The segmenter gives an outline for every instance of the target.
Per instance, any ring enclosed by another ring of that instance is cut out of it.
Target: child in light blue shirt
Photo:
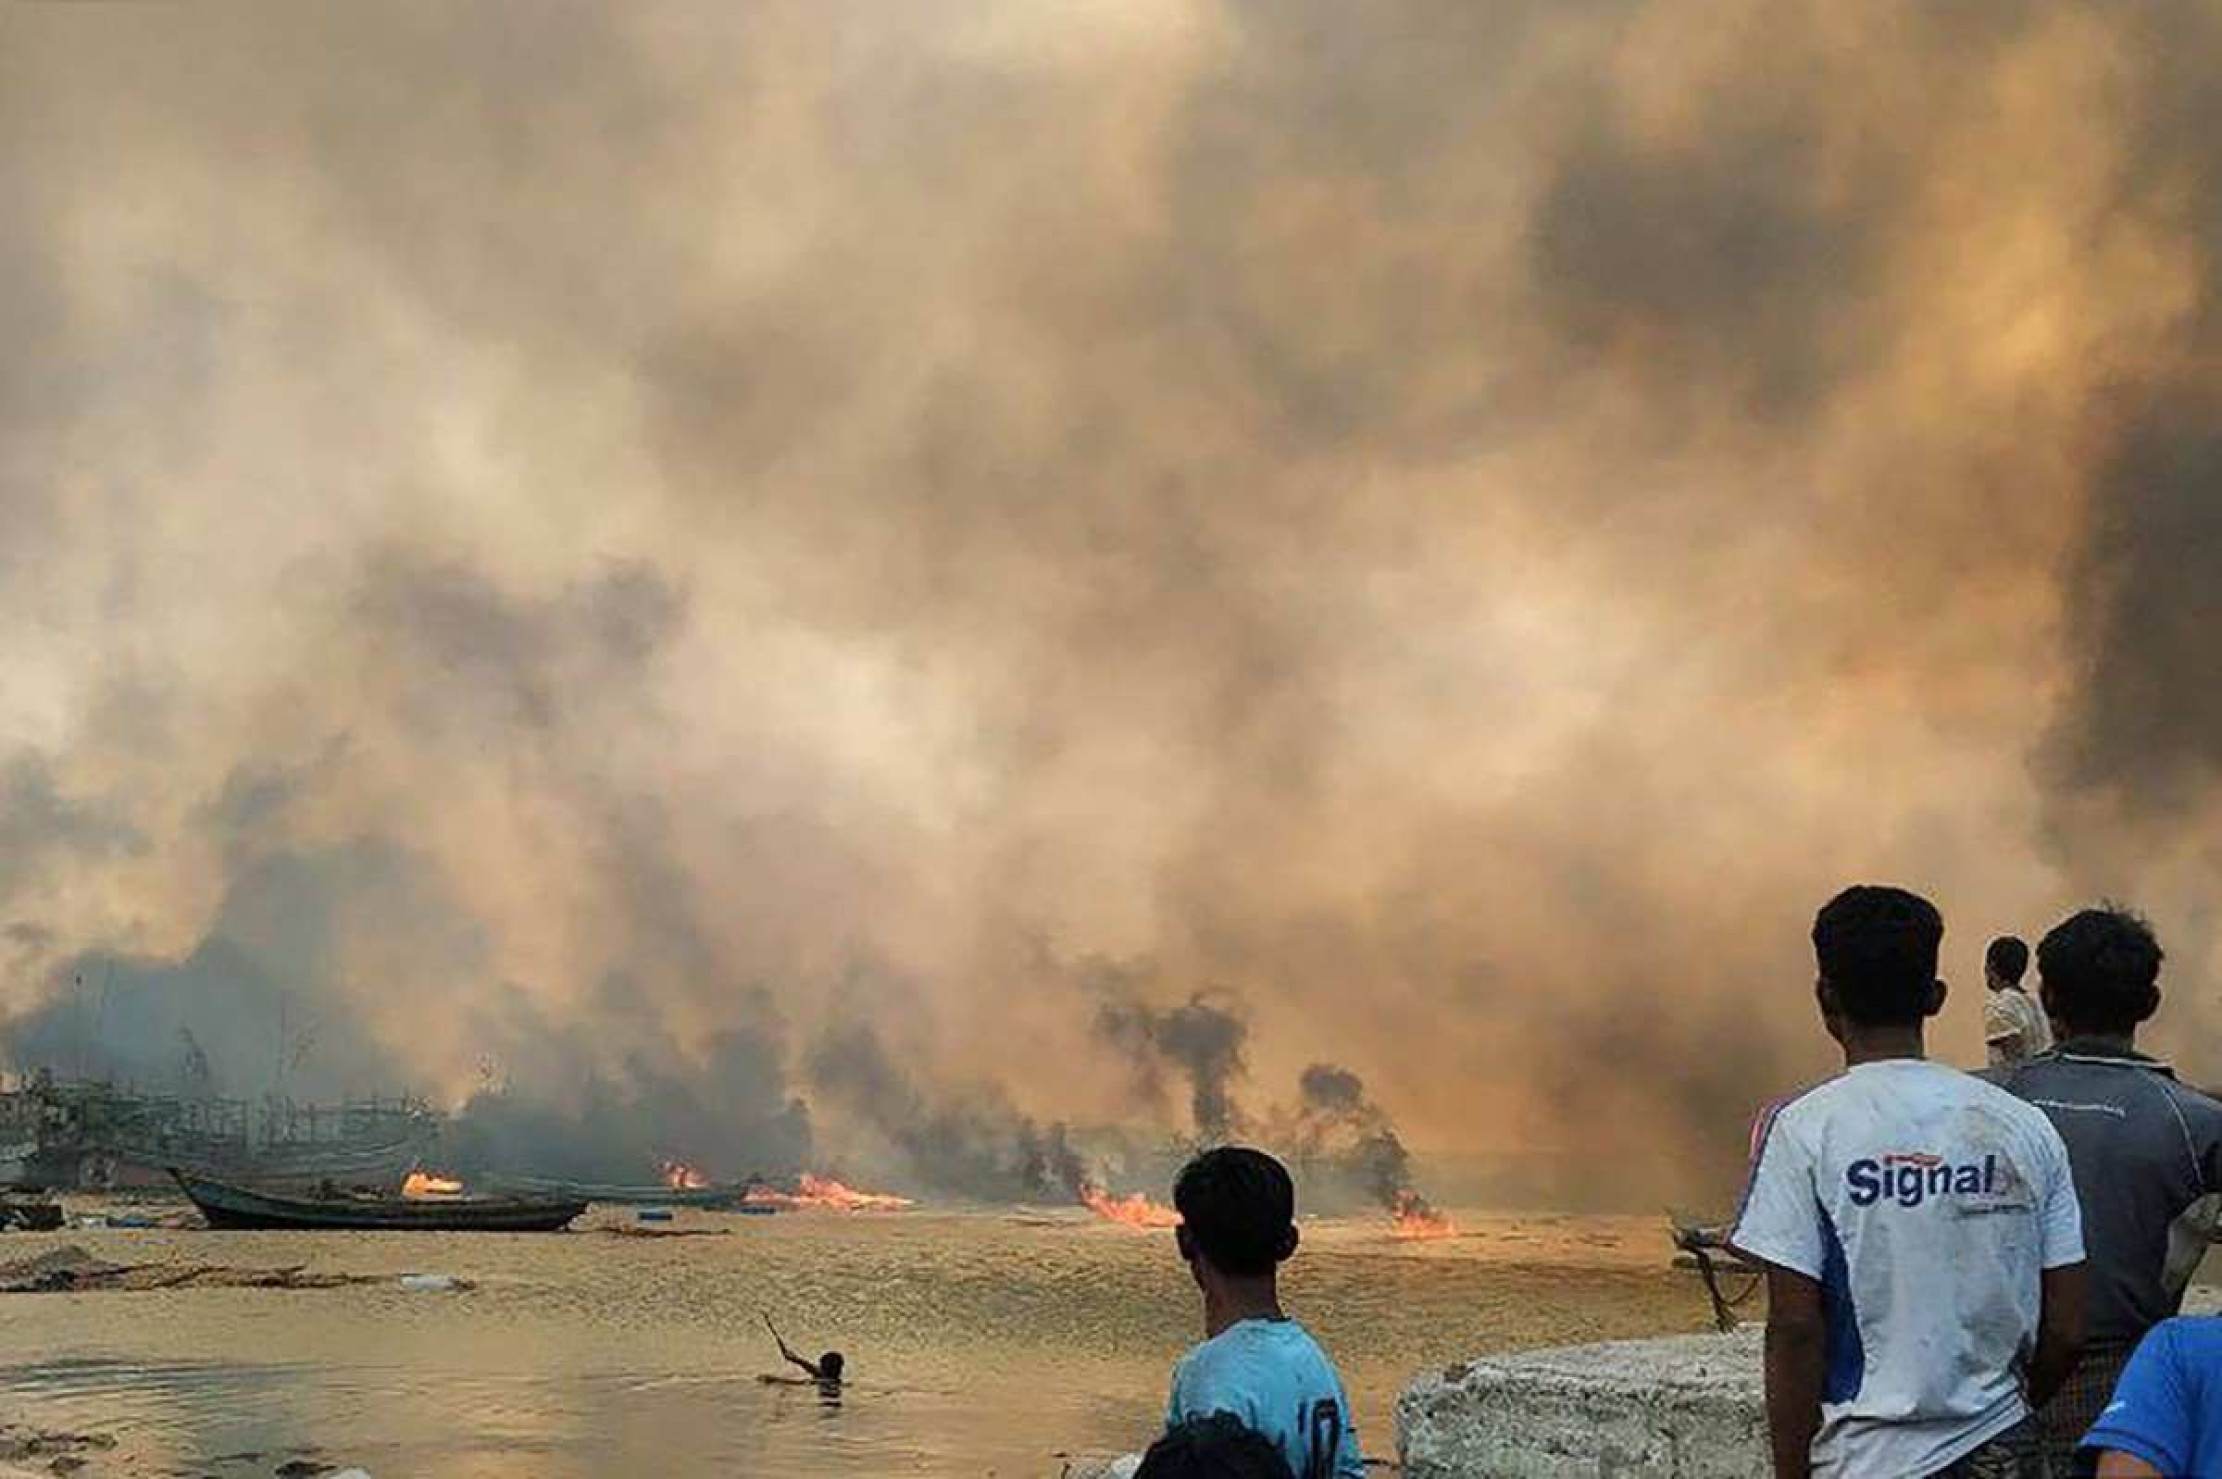
[[[1184,1219],[1176,1232],[1180,1250],[1203,1297],[1207,1339],[1187,1352],[1175,1368],[1168,1418],[1169,1427],[1215,1413],[1227,1413],[1277,1445],[1296,1479],[1361,1479],[1363,1462],[1348,1398],[1334,1365],[1308,1331],[1284,1314],[1278,1299],[1276,1270],[1297,1248],[1293,1184],[1285,1168],[1271,1156],[1245,1147],[1220,1147],[1194,1158],[1175,1181],[1174,1203]]]

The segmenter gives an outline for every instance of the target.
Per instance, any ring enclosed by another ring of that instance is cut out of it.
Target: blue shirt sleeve
[[[2117,1384],[2111,1401],[2082,1441],[2082,1448],[2100,1451],[2117,1451],[2141,1459],[2165,1475],[2188,1473],[2194,1457],[2196,1417],[2192,1376],[2185,1368],[2178,1339],[2180,1322],[2172,1318],[2155,1327],[2141,1342]]]

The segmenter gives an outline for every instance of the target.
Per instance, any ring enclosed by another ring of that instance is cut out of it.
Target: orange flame
[[[799,1177],[796,1191],[791,1193],[760,1185],[751,1188],[743,1198],[746,1203],[789,1210],[820,1209],[848,1212],[902,1210],[915,1205],[915,1200],[897,1195],[862,1191],[848,1186],[836,1179],[805,1172]]]
[[[660,1163],[662,1178],[666,1187],[674,1191],[701,1190],[710,1186],[710,1180],[698,1169],[681,1161],[667,1160]]]
[[[1178,1225],[1182,1219],[1177,1211],[1157,1203],[1141,1193],[1116,1198],[1100,1185],[1090,1182],[1079,1187],[1078,1197],[1081,1203],[1098,1216],[1108,1221],[1139,1228],[1166,1228]]]
[[[1390,1209],[1393,1235],[1399,1239],[1424,1240],[1447,1238],[1456,1235],[1456,1228],[1451,1218],[1435,1208],[1416,1190],[1407,1188],[1397,1191]]]
[[[401,1190],[404,1198],[419,1199],[455,1196],[463,1193],[464,1185],[460,1180],[435,1172],[416,1170],[410,1172],[403,1181]]]

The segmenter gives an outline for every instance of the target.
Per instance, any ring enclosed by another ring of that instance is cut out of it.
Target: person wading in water
[[[838,1394],[844,1381],[845,1359],[839,1350],[828,1350],[813,1361],[794,1351],[779,1333],[766,1312],[760,1312],[784,1359],[808,1374],[808,1381],[779,1375],[767,1375],[760,1378],[764,1383],[792,1385],[815,1384],[823,1394]]]

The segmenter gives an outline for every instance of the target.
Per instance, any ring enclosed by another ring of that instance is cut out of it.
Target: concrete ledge
[[[1513,1475],[1552,1479],[1610,1479],[1638,1475],[1683,1479],[1764,1479],[1771,1467],[1765,1426],[1760,1325],[1755,1321],[1728,1335],[1689,1335],[1488,1357],[1417,1378],[1400,1396],[1396,1410],[1399,1452],[1409,1479]],[[2185,1314],[2222,1313],[2222,1288],[2194,1285],[2183,1302]]]
[[[1760,1359],[1760,1330],[1755,1325],[1728,1335],[1696,1335],[1547,1350],[1485,1358],[1416,1379],[1397,1403],[1398,1446],[1408,1479],[1514,1475],[1548,1479],[1612,1479],[1638,1475],[1680,1479],[1762,1479],[1770,1472]]]

